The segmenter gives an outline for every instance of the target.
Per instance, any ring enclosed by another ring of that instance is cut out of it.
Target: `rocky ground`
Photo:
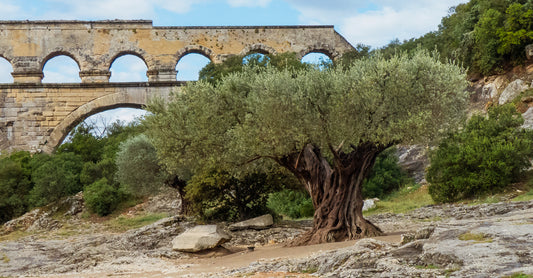
[[[191,254],[172,251],[171,242],[174,237],[194,224],[182,217],[166,218],[147,226],[122,233],[112,233],[104,231],[97,223],[87,224],[83,219],[72,216],[69,225],[79,226],[80,233],[68,234],[52,233],[57,227],[67,225],[45,217],[10,224],[12,229],[26,225],[34,230],[27,235],[8,241],[9,224],[4,229],[4,241],[0,242],[0,277],[44,276],[49,277],[95,277],[110,276],[133,277],[249,277],[285,277],[290,272],[292,276],[303,277],[312,276],[331,277],[502,277],[518,273],[533,275],[533,201],[475,205],[449,205],[424,207],[405,214],[382,214],[368,217],[391,236],[383,238],[296,248],[283,247],[283,243],[293,238],[310,227],[311,222],[282,222],[269,229],[260,231],[250,230],[230,232],[232,240],[216,250],[199,254]],[[255,246],[255,251],[248,250],[248,246]]]

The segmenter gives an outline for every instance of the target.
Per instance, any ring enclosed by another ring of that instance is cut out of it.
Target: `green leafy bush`
[[[314,209],[312,201],[308,193],[301,191],[296,190],[284,189],[284,190],[270,194],[267,203],[267,207],[275,213],[279,215],[287,216],[293,219],[311,217],[314,215]]]
[[[430,183],[429,192],[434,200],[438,202],[452,202],[462,199],[475,197],[489,193],[495,193],[503,190],[511,183],[517,181],[521,173],[531,165],[529,160],[533,154],[533,132],[519,128],[523,122],[521,115],[517,113],[514,105],[509,104],[492,108],[488,112],[488,117],[478,116],[473,116],[463,130],[450,135],[442,141],[438,148],[431,156],[431,164],[428,170],[427,178]]]
[[[33,157],[31,162],[32,168],[32,180],[34,186],[30,193],[30,202],[33,207],[42,206],[66,196],[73,195],[83,190],[79,177],[83,164],[82,157],[71,152],[67,152],[54,155],[40,154]]]
[[[226,172],[210,169],[193,176],[185,188],[186,195],[186,199],[190,201],[191,209],[205,220],[215,220],[232,221],[241,220],[261,215],[269,212],[266,204],[269,193],[279,190],[282,186],[284,178],[281,174],[276,174],[255,173],[249,174],[242,178],[236,178]]]
[[[90,210],[95,213],[101,216],[107,215],[111,213],[115,210],[122,199],[119,190],[113,186],[109,184],[107,178],[103,178],[87,186],[84,191],[84,199],[85,203]]]
[[[10,220],[14,217],[22,215],[28,209],[28,195],[33,186],[31,179],[29,167],[29,160],[32,158],[28,152],[17,152],[8,157],[0,158],[0,224]]]
[[[364,198],[382,198],[388,194],[409,182],[409,179],[406,172],[399,166],[395,147],[391,147],[380,154],[377,158],[371,172],[363,184],[363,194]]]

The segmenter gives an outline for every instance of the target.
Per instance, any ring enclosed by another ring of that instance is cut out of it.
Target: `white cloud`
[[[385,45],[395,38],[402,40],[420,36],[430,31],[437,30],[442,17],[447,15],[450,7],[466,2],[467,0],[381,0],[364,1],[334,0],[327,1],[311,0],[307,1],[301,0],[286,0],[294,6],[300,13],[300,21],[304,24],[332,24],[353,44],[363,43],[375,47],[379,47]]]
[[[174,13],[183,14],[189,12],[194,4],[202,3],[210,0],[207,0],[114,0],[45,0],[45,5],[49,6],[48,11],[42,14],[39,18],[46,19],[140,19],[151,19],[157,16],[156,10],[166,10]]]
[[[432,30],[436,30],[440,21],[440,17],[436,17],[427,9],[420,9],[416,11],[406,10],[395,10],[390,7],[386,7],[379,11],[372,11],[348,18],[343,23],[340,28],[343,35],[347,37],[349,41],[360,43],[377,47],[382,46],[388,43],[393,39],[398,38],[401,40],[419,36]]]
[[[228,0],[228,4],[233,7],[266,7],[269,3],[270,5],[271,0]]]

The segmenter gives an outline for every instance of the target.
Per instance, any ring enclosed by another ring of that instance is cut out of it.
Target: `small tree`
[[[438,148],[431,156],[431,164],[428,170],[427,178],[430,183],[429,191],[433,199],[438,202],[451,202],[466,198],[470,198],[489,193],[502,191],[506,186],[520,177],[520,173],[531,165],[529,160],[533,154],[533,132],[521,129],[523,120],[512,103],[507,105],[494,107],[489,110],[488,117],[477,115],[472,117],[464,129],[456,133],[452,133],[442,141]]]
[[[313,228],[294,244],[317,243],[379,235],[382,231],[363,217],[362,183],[374,163],[376,156],[388,147],[400,142],[411,143],[430,140],[449,127],[454,127],[463,114],[467,96],[465,76],[459,67],[441,62],[426,52],[417,52],[413,56],[399,55],[387,60],[379,56],[358,60],[347,70],[335,69],[321,71],[313,69],[296,71],[286,70],[247,68],[241,73],[230,75],[214,86],[206,82],[198,82],[184,87],[170,103],[154,102],[148,108],[154,113],[146,119],[149,133],[164,164],[173,172],[185,168],[197,171],[209,165],[239,174],[257,170],[272,161],[286,168],[298,178],[311,196],[315,209]]]
[[[116,174],[118,182],[125,187],[128,192],[136,196],[146,196],[153,195],[163,185],[165,178],[165,173],[159,166],[155,148],[144,134],[142,134],[129,139],[121,144],[116,159],[117,170]]]

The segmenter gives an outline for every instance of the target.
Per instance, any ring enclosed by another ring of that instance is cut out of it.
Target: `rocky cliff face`
[[[474,78],[467,89],[471,94],[469,109],[467,113],[469,115],[480,113],[486,113],[487,108],[493,105],[500,105],[515,101],[518,97],[518,107],[524,119],[523,127],[533,129],[533,61],[528,65],[515,67],[514,69],[504,74],[491,76],[482,78]],[[415,145],[409,146],[400,146],[398,149],[399,163],[417,183],[425,184],[425,170],[429,165],[429,161],[427,155],[427,146]]]

